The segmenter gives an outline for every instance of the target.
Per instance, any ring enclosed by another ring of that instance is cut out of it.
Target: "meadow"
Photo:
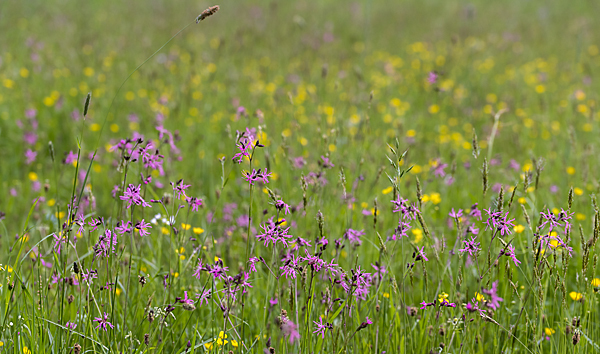
[[[598,162],[600,43],[596,1],[333,1],[244,1],[205,2],[32,0],[4,4],[0,13],[0,222],[0,353],[594,353],[600,351],[598,244],[600,225]]]

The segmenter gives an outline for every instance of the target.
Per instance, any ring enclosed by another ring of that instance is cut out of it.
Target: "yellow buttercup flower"
[[[580,293],[576,292],[572,291],[574,292],[570,292],[569,295],[570,296],[572,300],[576,301],[580,301],[583,297],[584,296]]]

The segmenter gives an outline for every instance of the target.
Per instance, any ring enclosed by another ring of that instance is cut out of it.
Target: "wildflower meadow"
[[[225,1],[221,3],[151,0],[122,2],[57,0],[4,2],[0,9],[0,348],[0,353],[303,353],[595,353],[600,351],[600,272],[597,268],[600,231],[599,171],[600,93],[600,4],[592,1],[338,1]]]

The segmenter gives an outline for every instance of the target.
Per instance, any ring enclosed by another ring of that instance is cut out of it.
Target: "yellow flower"
[[[31,350],[27,349],[29,348],[25,346],[24,348],[23,346],[23,354],[31,354]]]
[[[583,195],[583,190],[580,188],[574,188],[574,194],[578,195],[579,196]]]
[[[475,292],[475,297],[477,301],[482,301],[484,300],[484,296],[481,294],[477,292]]]
[[[390,294],[386,292],[384,292],[383,295],[384,298],[389,298],[390,296]]]
[[[197,234],[201,234],[205,231],[202,228],[198,227],[194,227],[193,230],[194,233]]]
[[[183,230],[189,230],[191,227],[191,225],[189,224],[182,223],[181,226]]]
[[[599,278],[595,278],[591,281],[591,285],[595,287],[600,287],[600,280]]]
[[[415,243],[419,243],[422,240],[423,236],[423,231],[420,229],[413,229],[411,230],[414,235],[415,235],[415,239],[414,241]]]
[[[575,173],[576,171],[574,167],[569,166],[568,168],[567,166],[566,172],[570,175],[576,174]]]
[[[519,224],[515,226],[514,226],[513,230],[517,233],[522,233],[524,231],[525,227],[523,225]]]
[[[211,350],[213,349],[213,342],[208,342],[210,343],[205,343],[204,345],[206,349],[210,351]]]
[[[443,292],[438,295],[438,301],[441,303],[448,298],[449,295],[447,293]]]
[[[231,343],[233,347],[237,348],[238,346],[238,342],[235,340],[231,340]]]
[[[433,204],[436,205],[440,203],[441,202],[441,198],[439,193],[432,193],[430,196],[430,198]]]
[[[572,300],[577,301],[581,300],[583,297],[584,296],[580,293],[576,292],[572,291],[574,292],[570,292],[569,295],[570,296]]]
[[[550,328],[546,327],[545,330],[544,329],[546,335],[549,336],[555,333],[555,330],[554,330]]]
[[[384,194],[388,194],[393,191],[393,187],[391,185],[390,187],[383,189],[382,192]]]

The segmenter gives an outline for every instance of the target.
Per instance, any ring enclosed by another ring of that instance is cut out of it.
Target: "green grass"
[[[596,2],[508,1],[496,4],[485,2],[388,1],[222,2],[219,13],[185,29],[118,88],[132,71],[212,3],[140,1],[126,3],[57,1],[10,3],[0,14],[0,147],[0,245],[0,351],[12,353],[68,353],[74,349],[97,353],[263,352],[272,347],[275,353],[410,353],[414,352],[511,353],[591,353],[600,349],[598,298],[597,243],[600,226],[596,195],[600,187],[596,154],[599,125],[597,73],[600,67]],[[289,234],[311,242],[306,251],[338,266],[336,278],[302,265],[295,280],[280,274],[286,252],[305,258],[308,253],[291,250],[299,241],[265,247],[256,237],[270,218],[285,219]],[[198,280],[193,274],[199,259],[211,266],[220,258],[232,278],[249,270],[248,257],[264,257],[247,279],[253,287],[231,299],[222,296],[225,283],[202,271]],[[124,222],[156,219],[148,236],[125,232],[108,258],[95,255],[101,235]],[[162,170],[149,169],[117,148],[119,140],[143,138],[137,149],[151,142],[164,158]],[[539,215],[547,210],[572,212],[571,230],[556,229],[571,251],[537,242],[550,233]],[[501,210],[515,220],[509,236],[485,230],[486,213],[481,220],[466,217],[475,202],[480,209]],[[389,202],[399,196],[417,204],[420,213],[405,237],[392,239],[399,217]],[[369,290],[361,299],[343,289],[358,268],[374,274],[376,263],[387,267],[384,276],[368,278]],[[263,146],[241,164],[233,163],[238,135],[249,127]],[[119,198],[129,184],[140,185],[142,175],[153,179],[141,188],[144,200],[163,200],[150,208],[130,207]],[[468,226],[478,227],[481,251],[472,257],[460,251]],[[196,212],[174,194],[169,182],[191,184],[186,195],[201,198],[204,205]],[[265,167],[273,173],[268,184],[248,185],[242,172]],[[175,299],[200,293],[211,288],[214,296],[191,311]],[[80,236],[70,213],[105,219],[97,231],[88,225]],[[484,293],[481,315],[465,308],[477,292]],[[490,310],[488,290],[496,283],[502,303]],[[93,320],[106,313],[114,328],[103,332]],[[332,324],[323,338],[314,333],[319,317]],[[291,342],[284,336],[290,324],[297,324],[300,338]],[[346,230],[364,230],[360,245],[349,241]],[[420,302],[440,303],[444,296],[457,307],[421,307]],[[276,198],[291,205],[293,213],[285,215],[273,205]],[[82,277],[81,270],[99,272],[90,285]],[[92,92],[89,114],[82,120],[84,100]],[[503,254],[511,243],[520,264]],[[448,214],[460,208],[466,215],[456,220]],[[161,139],[156,128],[160,120],[167,132]],[[414,258],[423,247],[429,261]],[[67,240],[57,253],[55,238]],[[439,76],[434,84],[427,81],[432,71]],[[70,151],[77,162],[63,163]],[[31,152],[37,153],[32,164],[25,161]],[[444,177],[434,171],[445,163]],[[79,209],[68,209],[73,196]],[[323,166],[325,156],[335,165]],[[325,249],[316,241],[327,238]]]

